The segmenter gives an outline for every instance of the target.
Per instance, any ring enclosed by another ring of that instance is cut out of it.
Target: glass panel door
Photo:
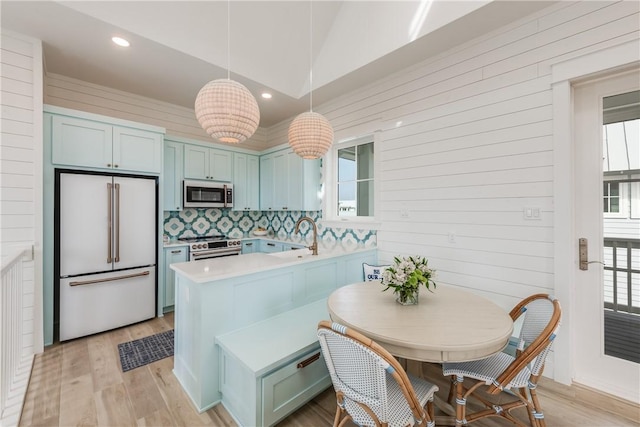
[[[640,91],[632,91],[603,98],[602,106],[603,110],[603,209],[604,265],[603,284],[604,306],[604,354],[640,364]]]

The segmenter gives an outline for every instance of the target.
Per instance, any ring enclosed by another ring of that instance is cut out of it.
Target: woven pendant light
[[[198,121],[207,134],[225,143],[239,143],[251,137],[255,132],[259,124],[260,118],[259,108],[256,100],[248,89],[243,85],[230,79],[230,4],[228,0],[227,7],[228,32],[227,49],[227,78],[210,81],[199,92],[195,101],[195,114]]]
[[[209,135],[224,143],[239,143],[251,137],[255,132],[259,124],[260,114],[257,102],[249,90],[238,82],[228,79],[219,79],[208,82],[198,93],[195,103],[195,112],[198,122]]]
[[[305,159],[317,159],[323,156],[329,149],[333,141],[334,134],[330,123],[325,117],[318,113],[312,112],[313,98],[312,57],[312,0],[310,0],[310,107],[310,111],[301,114],[296,117],[289,126],[288,135],[288,142],[297,155]]]
[[[305,159],[317,159],[323,156],[329,149],[333,141],[333,130],[328,120],[320,114],[311,111],[302,113],[295,118],[290,125],[288,132],[288,136],[289,144],[297,155]]]

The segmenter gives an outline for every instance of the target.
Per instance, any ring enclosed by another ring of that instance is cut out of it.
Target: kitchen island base
[[[222,258],[212,260],[173,264],[171,268],[176,272],[175,339],[174,374],[199,411],[204,411],[221,402],[219,366],[220,362],[219,352],[215,342],[216,337],[328,297],[332,291],[344,285],[362,280],[362,262],[372,264],[377,262],[377,250],[372,248],[290,259],[278,258],[268,254],[248,254],[233,258],[246,264],[249,273],[232,275],[226,270],[224,275],[216,276],[215,270],[222,271],[227,260]],[[267,266],[263,269],[250,269],[252,264]],[[278,263],[277,267],[271,266],[270,260]],[[205,269],[211,272],[210,277],[203,273]],[[194,271],[195,267],[203,271]]]

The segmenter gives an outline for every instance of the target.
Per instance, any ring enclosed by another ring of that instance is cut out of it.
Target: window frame
[[[323,212],[323,224],[330,227],[375,230],[379,229],[380,225],[379,216],[379,204],[380,163],[379,146],[380,132],[373,132],[363,135],[349,138],[345,138],[333,144],[330,150],[324,160],[324,193],[322,210]],[[373,195],[374,199],[373,216],[357,216],[345,217],[337,215],[338,203],[338,150],[356,146],[373,142],[374,157],[373,164]]]

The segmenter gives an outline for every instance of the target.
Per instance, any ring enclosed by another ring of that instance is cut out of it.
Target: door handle
[[[108,225],[107,251],[107,263],[112,263],[112,184],[107,182],[108,204],[108,219],[107,217]]]
[[[143,272],[126,275],[110,278],[106,278],[98,279],[83,281],[74,281],[69,283],[69,286],[81,286],[107,282],[121,280],[138,277],[147,276],[151,273],[148,270]]]
[[[588,240],[585,238],[579,238],[579,266],[580,270],[588,270],[588,265],[597,263],[599,264],[606,265],[601,261],[588,261]]]
[[[120,240],[119,236],[120,232],[120,184],[116,182],[115,187],[115,203],[116,201],[115,210],[116,219],[115,230],[115,257],[114,262],[120,262],[119,252]]]

